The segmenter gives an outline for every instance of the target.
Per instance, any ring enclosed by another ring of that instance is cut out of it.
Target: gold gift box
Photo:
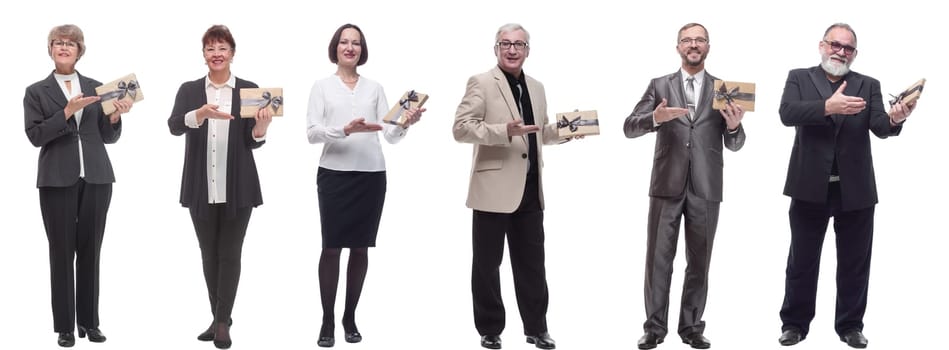
[[[103,111],[107,115],[112,114],[116,109],[113,102],[117,100],[129,101],[133,103],[140,101],[144,98],[142,91],[135,74],[129,74],[106,84],[100,86],[95,89],[97,95],[99,96]]]
[[[383,119],[383,122],[388,124],[397,125],[404,127],[405,119],[403,112],[412,108],[421,108],[427,100],[428,96],[427,94],[419,93],[414,90],[410,90],[403,94],[399,101],[393,106]]]
[[[715,80],[713,86],[713,101],[712,108],[715,110],[723,110],[729,101],[737,104],[745,111],[754,111],[755,105],[755,84],[753,83],[725,81],[721,80]]]
[[[240,118],[255,118],[258,111],[264,108],[270,108],[273,112],[273,116],[283,116],[283,97],[282,88],[243,88],[239,90],[240,102]]]
[[[558,129],[559,138],[569,138],[582,135],[599,135],[599,126],[597,110],[590,110],[588,111],[579,111],[560,113],[556,114],[556,121]]]
[[[902,102],[907,105],[915,103],[917,99],[921,96],[926,80],[925,78],[918,81],[911,86],[900,94],[895,96],[891,95],[894,98],[888,102],[892,106],[900,102]]]

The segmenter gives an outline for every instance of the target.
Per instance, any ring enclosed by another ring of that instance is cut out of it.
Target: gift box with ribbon
[[[241,118],[252,118],[256,117],[257,112],[261,109],[267,108],[273,110],[273,116],[283,116],[283,97],[282,88],[243,88],[239,90],[240,98],[240,114]]]
[[[141,87],[135,74],[130,74],[96,88],[96,94],[100,97],[99,101],[102,105],[103,112],[107,115],[112,114],[115,110],[114,101],[121,100],[131,101],[133,103],[140,101],[144,98]]]
[[[419,93],[414,90],[410,90],[402,95],[400,99],[390,110],[383,119],[383,122],[389,124],[403,126],[405,121],[404,112],[414,107],[417,108],[421,108],[427,100],[428,96],[427,94]]]
[[[907,105],[914,103],[920,96],[923,90],[924,84],[925,86],[926,79],[921,79],[915,83],[907,89],[898,95],[889,95],[894,98],[888,102],[892,106],[900,102],[902,102]]]
[[[713,101],[712,108],[715,110],[723,110],[727,104],[734,103],[742,107],[743,111],[754,111],[755,105],[755,83],[736,82],[719,80],[715,80],[713,86]]]
[[[579,111],[560,113],[556,114],[556,120],[558,132],[560,138],[569,138],[581,135],[599,135],[599,129],[597,110],[590,110],[588,111]]]

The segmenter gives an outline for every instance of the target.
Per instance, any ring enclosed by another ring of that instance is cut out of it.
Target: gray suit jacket
[[[84,108],[80,125],[76,125],[76,118],[65,119],[64,108],[68,102],[52,73],[46,78],[26,88],[24,100],[25,127],[27,136],[34,146],[41,147],[38,164],[37,187],[69,187],[79,180],[80,167],[79,156],[79,143],[81,141],[86,183],[105,184],[115,182],[112,166],[104,144],[116,143],[121,134],[121,120],[115,124],[111,124],[108,117],[104,114],[100,102],[92,103]],[[78,77],[84,96],[96,96],[95,88],[103,84],[78,73]]]
[[[686,107],[681,70],[674,73],[653,79],[632,113],[624,122],[624,133],[629,138],[635,138],[655,131],[657,135],[655,146],[654,160],[649,195],[655,197],[677,197],[684,193],[687,179],[691,179],[692,189],[699,197],[711,201],[722,201],[723,145],[734,152],[738,150],[744,145],[745,135],[742,125],[733,133],[729,133],[724,119],[719,111],[712,109],[713,81],[717,79],[706,71],[702,89],[702,94],[696,107],[696,118],[692,120],[685,116],[654,126],[653,112],[664,97],[671,107]]]

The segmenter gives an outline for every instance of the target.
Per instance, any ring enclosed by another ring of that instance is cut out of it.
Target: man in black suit
[[[786,82],[779,112],[784,125],[795,127],[795,140],[790,160],[784,193],[792,198],[789,213],[791,232],[791,243],[786,272],[786,291],[780,315],[783,325],[779,342],[786,346],[796,344],[805,338],[814,315],[821,248],[830,217],[834,217],[837,247],[837,296],[835,328],[842,341],[855,348],[867,347],[862,320],[866,308],[874,212],[877,196],[871,153],[870,130],[879,138],[898,135],[906,118],[910,115],[916,104],[895,103],[888,113],[884,110],[879,80],[848,70],[857,53],[857,37],[848,24],[837,23],[829,26],[818,45],[822,61],[819,66],[791,71]]]
[[[723,146],[737,152],[744,144],[745,134],[741,124],[744,112],[738,104],[731,104],[721,111],[712,110],[713,83],[716,78],[704,71],[704,62],[709,50],[709,36],[704,26],[689,22],[678,31],[677,50],[682,58],[680,71],[652,80],[644,95],[624,124],[624,132],[628,138],[635,138],[652,132],[656,133],[655,153],[650,188],[650,206],[648,220],[644,297],[647,319],[643,326],[645,334],[638,342],[639,349],[651,349],[662,343],[667,332],[667,319],[671,279],[680,222],[685,216],[685,229],[687,268],[677,331],[684,343],[694,348],[710,348],[710,342],[703,334],[705,325],[702,317],[707,299],[709,262],[722,198]]]

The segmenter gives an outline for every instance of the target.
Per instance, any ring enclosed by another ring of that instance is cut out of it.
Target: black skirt
[[[386,188],[386,171],[374,172],[350,171],[340,171],[319,167],[317,177],[318,195],[323,248],[351,248],[374,247],[384,204]]]

